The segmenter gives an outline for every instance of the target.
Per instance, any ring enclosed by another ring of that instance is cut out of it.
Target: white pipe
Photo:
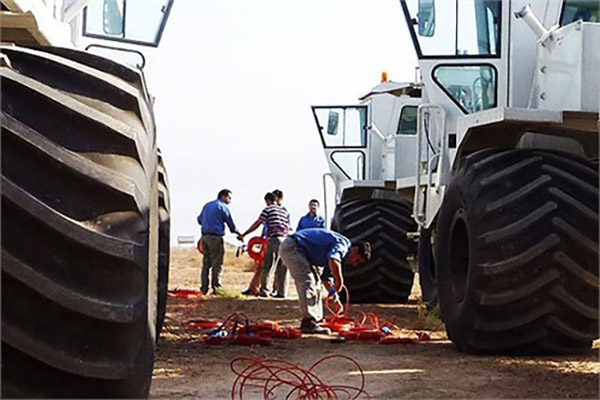
[[[323,176],[323,202],[326,226],[329,222],[328,215],[327,193],[327,184],[326,179],[329,175],[331,178],[334,183],[335,188],[336,186],[336,198],[337,196],[337,192],[338,186],[335,177],[332,173],[324,173]],[[337,202],[337,197],[336,199],[336,204]]]
[[[549,36],[549,32],[543,25],[540,20],[536,17],[529,4],[527,4],[519,11],[514,14],[517,19],[522,19],[532,31],[539,41],[543,41]]]
[[[63,22],[70,22],[81,13],[83,9],[89,4],[90,0],[74,0],[69,4],[64,6],[62,18]]]
[[[380,139],[384,141],[385,142],[387,142],[388,138],[388,137],[383,134],[377,127],[374,123],[367,128],[370,130],[371,130],[380,137]]]

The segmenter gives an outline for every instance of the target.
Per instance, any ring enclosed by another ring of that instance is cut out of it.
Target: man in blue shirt
[[[319,206],[319,201],[315,199],[311,199],[309,203],[309,213],[302,217],[299,221],[296,231],[309,228],[325,228],[325,222],[324,218],[317,214]]]
[[[305,333],[329,333],[328,329],[321,327],[318,323],[323,319],[323,309],[321,293],[321,283],[319,267],[329,268],[334,280],[332,291],[336,293],[340,292],[344,285],[342,271],[342,262],[349,266],[356,266],[369,260],[371,255],[371,245],[367,242],[351,243],[349,239],[338,233],[322,228],[309,228],[295,232],[284,240],[280,248],[280,255],[288,268],[295,282],[299,298],[302,319],[300,329]]]
[[[202,226],[202,235],[203,263],[201,275],[201,288],[202,293],[207,294],[209,289],[209,275],[212,269],[212,282],[211,287],[214,293],[217,288],[221,287],[221,279],[222,265],[224,254],[224,244],[223,237],[225,233],[225,223],[231,232],[240,235],[234,223],[229,209],[227,206],[231,201],[231,190],[223,189],[218,194],[218,198],[205,204],[200,214],[197,218],[198,223]]]

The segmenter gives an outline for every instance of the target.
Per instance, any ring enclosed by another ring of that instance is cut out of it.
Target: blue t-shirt
[[[197,218],[198,223],[202,226],[202,235],[209,235],[224,236],[225,232],[224,226],[226,223],[232,233],[239,233],[232,219],[232,217],[228,207],[221,199],[217,199],[206,204]]]
[[[328,266],[330,258],[337,260],[341,263],[343,258],[346,256],[351,246],[350,240],[339,233],[322,228],[309,228],[298,231],[291,235],[297,242],[299,246],[305,250],[308,260],[312,265],[321,266]]]
[[[313,228],[325,228],[325,222],[324,218],[318,215],[313,216],[309,213],[300,219],[296,230],[299,231],[304,229]]]

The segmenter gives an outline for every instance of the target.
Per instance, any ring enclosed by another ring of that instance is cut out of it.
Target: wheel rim
[[[470,245],[466,217],[463,209],[457,212],[452,224],[450,242],[450,269],[454,295],[458,303],[463,301],[466,291],[469,263]]]

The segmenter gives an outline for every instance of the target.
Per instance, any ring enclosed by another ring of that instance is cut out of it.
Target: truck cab
[[[406,234],[417,229],[410,217],[412,206],[410,189],[413,184],[416,159],[416,125],[417,109],[421,101],[421,85],[414,83],[389,82],[384,72],[382,82],[360,97],[357,105],[312,106],[313,113],[317,129],[330,170],[324,177],[324,188],[328,177],[332,179],[335,187],[335,210],[331,225],[332,229],[342,233],[352,240],[367,240],[373,244],[373,259],[365,265],[358,268],[351,268],[344,272],[346,285],[352,302],[406,302],[412,288],[413,274],[408,258],[414,255],[414,246]],[[327,214],[327,193],[325,193],[325,209]]]

